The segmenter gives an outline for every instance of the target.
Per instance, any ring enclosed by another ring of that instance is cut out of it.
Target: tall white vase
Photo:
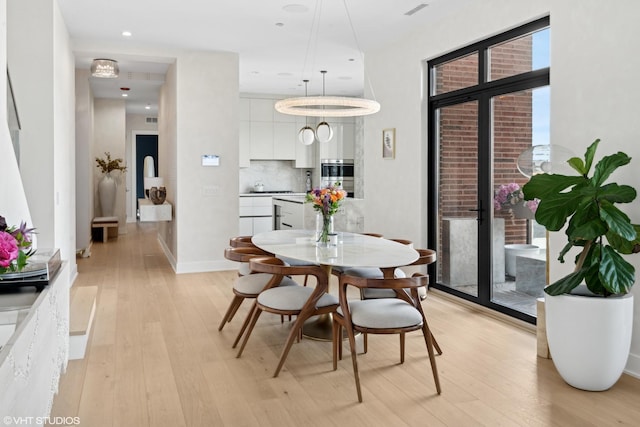
[[[114,216],[117,186],[116,182],[110,174],[106,173],[103,177],[98,184],[98,191],[102,215],[103,216]]]

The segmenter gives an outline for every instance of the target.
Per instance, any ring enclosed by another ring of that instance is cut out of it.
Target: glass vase
[[[330,238],[330,234],[334,234],[334,223],[332,215],[325,215],[321,213],[317,213],[316,218],[316,241],[319,246],[329,246]]]

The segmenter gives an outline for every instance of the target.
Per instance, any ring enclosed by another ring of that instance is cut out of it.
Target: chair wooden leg
[[[433,344],[435,349],[438,354],[438,355],[442,355],[443,353],[440,347],[432,333],[431,332],[431,336]]]
[[[238,353],[236,357],[240,358],[245,347],[257,321],[262,311],[259,307],[256,306],[252,316],[251,315],[251,320],[248,326],[248,329],[246,333],[243,341]]]
[[[333,371],[337,370],[338,352],[338,347],[341,341],[339,338],[339,334],[341,333],[341,327],[337,320],[335,320],[335,314],[333,319],[332,340],[332,349]]]
[[[355,339],[354,333],[353,329],[351,325],[345,325],[349,341],[355,382],[359,402],[363,402],[362,396],[359,376],[357,360],[357,355]]]
[[[363,332],[363,353],[365,353],[366,354],[368,350],[368,334]]]
[[[277,367],[273,376],[274,378],[278,376],[281,370],[288,355],[288,353],[294,341],[299,335],[300,331],[304,324],[304,322],[308,316],[302,316],[302,313],[300,313],[292,327],[284,347],[281,353],[281,356]]]
[[[255,300],[242,325],[240,330],[232,346],[232,348],[236,348],[246,329],[256,309],[256,303]]]
[[[237,311],[238,308],[241,304],[244,299],[245,298],[234,295],[234,297],[221,322],[218,329],[220,331],[222,330],[226,323],[230,322],[233,317]]]
[[[436,387],[437,393],[441,395],[441,390],[438,372],[437,369],[433,345],[433,337],[427,324],[426,319],[424,319],[423,325],[422,329],[426,344],[431,366]]]
[[[400,363],[403,364],[405,359],[405,334],[406,333],[402,332],[399,334],[400,338]]]

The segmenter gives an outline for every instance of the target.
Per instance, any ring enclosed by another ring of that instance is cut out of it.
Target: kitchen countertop
[[[296,203],[302,204],[305,202],[306,194],[280,194],[278,195],[274,195],[273,198],[274,200],[278,200]]]
[[[304,196],[307,194],[303,192],[286,193],[274,192],[264,191],[266,192],[260,192],[240,193],[239,196],[242,197],[260,197],[265,196],[263,197],[288,196]]]

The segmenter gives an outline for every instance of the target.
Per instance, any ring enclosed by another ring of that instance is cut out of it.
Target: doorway
[[[134,179],[132,186],[135,190],[134,194],[136,211],[136,218],[139,217],[138,199],[145,198],[144,187],[144,161],[145,157],[150,156],[154,159],[154,176],[158,176],[159,165],[158,152],[158,136],[157,132],[153,133],[148,132],[144,133],[134,133],[134,143],[133,147],[135,170],[133,175]]]
[[[549,18],[544,18],[427,62],[429,97],[428,105],[429,201],[428,239],[438,252],[433,287],[532,323],[536,322],[535,304],[545,285],[546,253],[544,234],[533,218],[534,206],[524,205],[520,188],[529,180],[518,167],[519,155],[537,145],[549,144]]]

